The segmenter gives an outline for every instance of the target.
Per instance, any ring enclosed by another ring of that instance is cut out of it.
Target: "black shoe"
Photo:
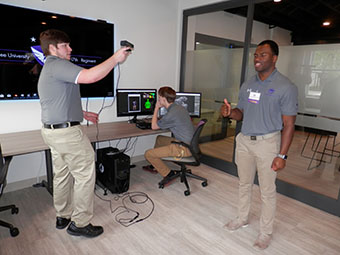
[[[71,235],[89,237],[96,237],[103,233],[103,227],[99,226],[94,226],[91,224],[86,225],[88,226],[82,227],[77,227],[73,221],[72,221],[68,228],[67,227],[67,232]]]
[[[169,174],[163,178],[164,179],[160,182],[159,183],[159,187],[163,186],[164,187],[166,185],[172,183],[170,182],[176,178],[174,178],[176,174],[176,172],[172,170],[171,170]]]
[[[59,229],[63,229],[67,227],[70,222],[70,219],[65,218],[61,217],[57,217],[56,220],[56,228]]]
[[[151,165],[145,165],[147,166],[143,166],[142,169],[151,173],[156,174],[158,173],[156,169]]]

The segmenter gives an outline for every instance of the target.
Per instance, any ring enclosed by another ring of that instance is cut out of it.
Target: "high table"
[[[42,151],[45,151],[46,167],[47,181],[43,181],[42,184],[52,195],[53,191],[53,174],[51,153],[48,147],[44,142],[41,135],[41,129],[37,130],[0,134],[0,143],[2,150],[3,156],[6,157],[19,155]],[[143,130],[138,128],[133,124],[123,121],[125,122],[118,122],[102,123],[95,125],[90,125],[88,126],[82,125],[84,131],[92,143],[111,140],[142,136],[151,135],[167,132],[169,130],[155,130],[147,129]]]

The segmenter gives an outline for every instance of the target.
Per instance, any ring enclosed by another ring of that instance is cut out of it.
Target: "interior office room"
[[[237,103],[240,84],[256,72],[253,67],[253,55],[257,44],[264,39],[272,39],[281,46],[277,69],[292,80],[299,87],[299,109],[293,143],[290,149],[286,168],[278,173],[277,184],[278,194],[277,211],[273,242],[262,254],[338,254],[340,250],[338,239],[340,232],[340,203],[339,199],[340,181],[340,150],[338,133],[339,119],[337,84],[339,72],[339,19],[340,7],[336,0],[302,1],[283,0],[279,3],[263,0],[233,0],[227,1],[205,0],[88,1],[14,0],[8,1],[0,0],[2,4],[88,19],[101,20],[114,24],[114,46],[118,49],[120,40],[128,40],[136,46],[128,60],[120,66],[120,72],[115,68],[114,81],[121,89],[156,89],[167,84],[177,91],[202,92],[201,118],[209,119],[202,132],[200,147],[203,155],[200,166],[191,168],[194,172],[208,179],[208,186],[203,188],[199,181],[189,179],[191,190],[190,196],[183,195],[184,185],[178,181],[160,190],[157,185],[161,177],[141,170],[145,164],[144,151],[154,146],[156,134],[133,138],[133,148],[127,152],[136,167],[131,168],[129,192],[144,192],[153,202],[138,208],[143,220],[127,227],[118,222],[119,216],[114,210],[122,204],[122,197],[115,194],[104,195],[100,188],[96,189],[94,221],[104,226],[104,235],[94,239],[77,238],[55,229],[55,212],[51,195],[45,189],[31,187],[46,178],[45,152],[41,151],[14,156],[10,164],[5,191],[0,200],[0,205],[17,204],[20,213],[0,212],[0,219],[10,222],[20,230],[20,234],[13,238],[5,228],[0,228],[0,254],[87,254],[95,252],[103,254],[257,254],[252,246],[259,225],[260,205],[260,194],[258,186],[254,185],[254,190],[250,226],[245,231],[230,233],[222,226],[237,214],[238,191],[237,167],[234,163],[235,134],[239,132],[241,124],[221,117],[219,111],[223,98],[227,98],[234,107]],[[39,100],[2,100],[0,104],[0,135],[41,129]],[[129,117],[117,117],[116,103],[100,112],[100,123],[128,121]],[[101,109],[104,98],[83,98],[83,108],[96,113]],[[123,149],[132,143],[127,138],[96,143],[96,148],[115,147]],[[316,24],[323,14],[334,21],[334,27],[323,27]],[[110,105],[112,98],[107,98],[106,104]]]

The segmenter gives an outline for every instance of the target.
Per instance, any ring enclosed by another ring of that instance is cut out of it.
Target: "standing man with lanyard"
[[[38,85],[38,91],[40,99],[43,126],[42,135],[45,142],[51,149],[54,175],[53,184],[53,190],[54,206],[56,210],[56,229],[64,229],[69,225],[67,232],[72,235],[90,237],[95,237],[103,233],[103,228],[99,226],[93,226],[90,222],[93,216],[93,212],[95,177],[95,160],[94,151],[88,137],[84,134],[80,125],[84,118],[97,124],[98,118],[97,113],[83,112],[82,109],[79,85],[93,83],[102,79],[118,64],[125,61],[129,54],[128,47],[122,48],[105,61],[100,64],[89,69],[85,69],[70,62],[71,55],[70,40],[67,34],[58,30],[50,29],[40,33],[40,43],[46,60],[40,75]]]
[[[243,120],[241,131],[236,137],[236,150],[235,161],[237,165],[239,180],[239,198],[238,217],[225,225],[231,232],[248,225],[248,220],[251,203],[251,198],[252,188],[256,171],[257,170],[262,202],[260,225],[260,232],[254,246],[259,249],[264,249],[268,247],[272,238],[273,226],[276,208],[276,187],[275,183],[278,170],[282,169],[286,166],[287,153],[292,141],[295,127],[295,122],[297,111],[297,88],[289,79],[284,76],[276,69],[275,65],[277,61],[279,52],[278,45],[273,41],[267,40],[262,42],[258,45],[254,55],[254,64],[257,74],[251,78],[241,86],[239,94],[239,100],[237,108],[232,109],[228,101],[224,98],[224,104],[221,108],[221,114],[225,117],[231,118],[239,121]]]

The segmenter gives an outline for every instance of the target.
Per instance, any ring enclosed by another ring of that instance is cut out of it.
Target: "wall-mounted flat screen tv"
[[[1,33],[0,48],[0,100],[9,100],[38,99],[37,86],[38,79],[42,68],[44,56],[43,57],[39,43],[39,36],[42,31],[52,28],[61,30],[67,33],[71,40],[70,46],[73,49],[71,59],[72,62],[85,68],[89,68],[102,62],[113,54],[114,50],[114,25],[103,21],[98,21],[35,10],[0,4],[0,29]],[[81,97],[111,97],[114,95],[113,76],[113,70],[107,77],[100,81],[93,84],[88,84],[80,85],[81,93]]]

